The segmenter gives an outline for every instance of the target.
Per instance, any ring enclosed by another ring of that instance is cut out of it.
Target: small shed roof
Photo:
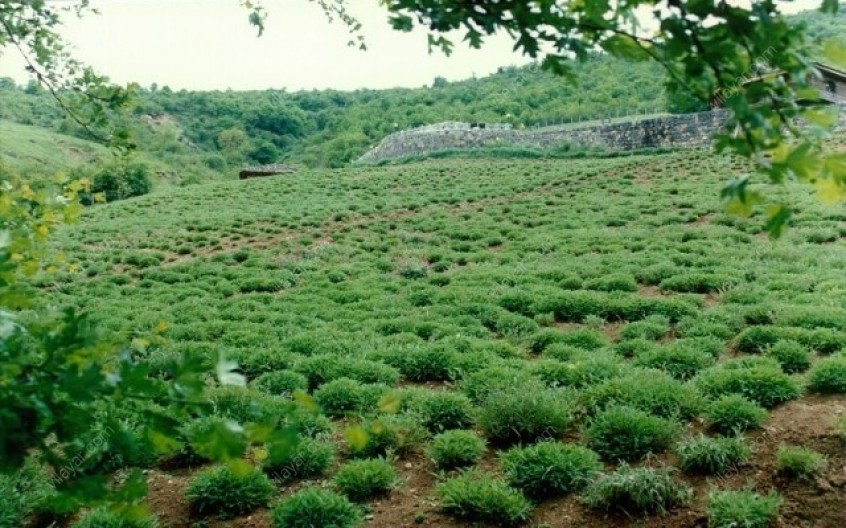
[[[826,78],[833,78],[838,80],[842,82],[846,82],[846,71],[841,70],[818,62],[814,62],[815,66],[822,76]]]
[[[255,166],[246,167],[241,171],[259,174],[261,173],[268,174],[274,174],[291,173],[296,172],[296,169],[290,166],[282,164],[267,164]]]
[[[248,167],[241,170],[239,174],[239,179],[246,179],[254,177],[270,176],[282,174],[290,174],[296,172],[296,169],[290,166],[282,164],[268,164],[256,166]]]

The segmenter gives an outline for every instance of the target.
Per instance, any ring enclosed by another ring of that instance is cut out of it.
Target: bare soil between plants
[[[575,495],[542,502],[535,509],[529,526],[557,528],[594,527],[600,528],[621,527],[687,528],[707,526],[706,508],[708,491],[713,487],[738,489],[749,486],[763,493],[775,488],[784,498],[780,517],[773,528],[846,528],[846,440],[838,436],[832,422],[846,412],[846,397],[823,397],[814,396],[788,403],[773,410],[763,429],[746,435],[755,452],[749,464],[732,474],[717,478],[678,476],[694,488],[694,498],[689,507],[680,508],[663,515],[644,517],[604,514],[586,509]],[[412,455],[396,462],[401,484],[389,496],[366,504],[365,527],[394,528],[424,526],[449,528],[485,525],[454,519],[440,512],[435,488],[439,480],[434,466],[421,455]],[[271,526],[269,510],[261,510],[247,516],[229,520],[192,517],[184,495],[192,470],[168,472],[155,470],[148,473],[149,494],[147,504],[151,511],[159,517],[161,528],[227,527],[250,528],[266,528]],[[828,459],[828,468],[824,474],[811,481],[793,480],[778,475],[775,465],[775,452],[781,444],[805,446],[825,454]],[[497,460],[488,454],[481,464],[485,470],[497,471]],[[667,455],[646,463],[671,463],[673,456]],[[300,483],[283,490],[283,498],[304,485]],[[305,484],[328,486],[328,481],[313,481]]]

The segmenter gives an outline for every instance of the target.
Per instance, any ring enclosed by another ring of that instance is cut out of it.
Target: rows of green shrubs
[[[277,526],[353,525],[363,519],[363,505],[402,487],[401,462],[422,455],[439,478],[439,506],[455,516],[504,524],[526,521],[537,502],[574,493],[591,509],[645,515],[691,504],[686,474],[722,475],[747,465],[751,455],[742,433],[762,427],[771,409],[809,393],[846,394],[846,311],[839,307],[846,285],[837,242],[814,243],[808,237],[819,230],[837,230],[843,219],[809,199],[796,214],[785,242],[773,243],[761,237],[761,218],[744,219],[723,214],[712,181],[733,169],[729,161],[695,152],[661,156],[567,162],[457,161],[293,175],[289,178],[198,186],[93,208],[60,245],[81,272],[40,276],[34,281],[60,303],[96,307],[102,328],[117,339],[130,339],[166,321],[166,342],[152,344],[139,354],[156,376],[169,376],[175,363],[187,359],[206,362],[223,350],[247,378],[248,388],[212,388],[212,416],[183,424],[184,443],[165,459],[147,454],[131,465],[198,468],[210,459],[203,437],[211,430],[226,430],[231,421],[274,423],[300,438],[289,454],[263,462],[245,447],[232,447],[255,464],[201,468],[189,487],[196,517],[237,515],[267,506]],[[714,526],[730,526],[740,515],[771,519],[779,499],[745,490],[713,491],[708,512]],[[816,474],[822,465],[786,453],[783,475]],[[679,468],[639,468],[642,460],[672,452]],[[278,485],[298,488],[281,499]],[[705,437],[689,431],[700,419]]]

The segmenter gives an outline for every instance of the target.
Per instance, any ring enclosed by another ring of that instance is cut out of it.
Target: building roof
[[[269,174],[267,175],[276,174],[291,173],[296,172],[296,169],[290,166],[282,164],[267,164],[256,166],[246,167],[241,170],[242,173],[261,174]]]
[[[816,61],[814,64],[818,71],[825,77],[830,78],[834,78],[842,82],[846,82],[846,71],[841,70],[821,63]]]

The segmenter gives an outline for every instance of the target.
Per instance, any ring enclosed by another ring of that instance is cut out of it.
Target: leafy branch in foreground
[[[23,60],[26,69],[40,85],[48,91],[64,113],[96,141],[118,148],[133,148],[127,128],[114,126],[114,113],[127,105],[137,87],[133,83],[124,88],[111,83],[108,78],[97,74],[72,56],[57,31],[63,14],[74,13],[78,16],[97,11],[90,8],[89,0],[85,0],[61,6],[41,0],[29,1],[12,1],[0,2],[0,49],[13,48]]]
[[[121,504],[128,516],[142,513],[136,504],[146,491],[140,471],[131,470],[178,451],[184,443],[179,430],[187,419],[212,412],[206,389],[213,377],[221,384],[243,385],[245,380],[222,356],[216,360],[216,373],[210,371],[207,359],[185,354],[172,360],[155,376],[146,358],[150,349],[162,345],[166,325],[162,323],[148,336],[138,336],[129,346],[115,346],[104,339],[88,316],[69,310],[54,315],[22,280],[62,265],[60,256],[51,255],[45,245],[52,231],[78,214],[80,197],[88,191],[89,183],[58,178],[45,190],[36,190],[0,165],[0,369],[0,475],[14,476],[30,463],[45,470],[52,488],[45,507],[56,513],[70,513],[82,506],[105,502]],[[229,462],[233,468],[242,468],[249,453],[271,460],[284,457],[297,440],[292,429],[278,425],[284,415],[259,423],[228,423],[192,440],[208,458]]]

